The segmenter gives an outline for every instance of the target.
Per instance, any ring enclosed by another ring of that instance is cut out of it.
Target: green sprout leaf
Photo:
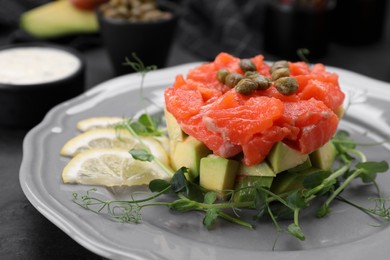
[[[189,169],[185,167],[181,167],[180,169],[176,171],[176,172],[172,178],[170,183],[172,186],[172,190],[177,193],[182,191],[186,188],[187,184],[186,176],[183,174],[188,173]]]
[[[317,210],[316,215],[316,217],[321,218],[327,216],[331,211],[328,205],[324,204]]]
[[[153,180],[149,183],[149,187],[150,191],[155,192],[161,192],[165,190],[167,190],[168,187],[170,187],[170,183],[165,180],[159,179],[154,179],[156,180]]]
[[[215,192],[207,192],[204,197],[204,203],[207,204],[212,204],[216,201],[217,197],[217,193]]]
[[[170,204],[170,208],[176,211],[181,212],[186,212],[199,209],[198,208],[198,203],[191,200],[185,199],[180,199],[176,200]]]
[[[204,195],[202,190],[200,186],[199,185],[189,181],[187,181],[186,184],[186,193],[188,198],[195,201],[199,202],[203,202],[204,200]]]
[[[151,162],[154,158],[154,156],[147,151],[142,149],[133,149],[129,151],[129,152],[132,156],[134,159],[142,161],[146,161]]]
[[[135,54],[137,53],[132,53],[132,58],[133,56],[134,61],[133,61],[126,57],[124,65],[130,66],[133,70],[141,74],[145,74],[150,71],[158,69],[156,65],[145,66],[141,59]]]
[[[303,187],[306,189],[311,189],[316,187],[320,185],[330,174],[330,173],[331,172],[327,171],[318,170],[317,172],[313,173],[306,177],[305,178],[303,181]]]
[[[307,207],[307,202],[306,202],[304,197],[300,191],[297,190],[293,192],[288,196],[286,202],[287,200],[288,205],[289,205],[293,208],[297,208],[301,209]]]
[[[346,150],[351,149],[355,149],[356,147],[356,142],[350,138],[350,134],[346,131],[343,130],[339,130],[335,135],[333,138],[333,143],[335,146],[335,147],[339,154],[345,153]]]
[[[297,50],[297,55],[301,60],[307,64],[309,64],[309,60],[308,60],[307,56],[310,55],[310,50],[306,48],[301,48]]]
[[[265,191],[260,188],[256,188],[255,190],[254,207],[257,211],[257,213],[254,217],[255,220],[259,220],[262,216],[263,217],[266,211],[267,207],[267,195]]]
[[[382,161],[380,162],[361,162],[356,165],[356,168],[364,171],[364,173],[370,174],[375,173],[379,173],[386,172],[389,168],[388,164],[386,161]]]
[[[156,132],[157,130],[157,124],[155,120],[148,114],[143,114],[139,117],[138,122],[141,124],[149,131],[147,132]]]
[[[134,130],[134,132],[137,134],[141,136],[147,135],[148,132],[146,127],[144,125],[137,121],[133,121],[130,123],[130,127]]]
[[[128,124],[135,134],[139,135],[140,136],[160,136],[162,135],[162,131],[158,128],[158,124],[157,120],[148,114],[144,113],[137,119],[139,120],[134,120],[130,119],[124,122],[124,124]],[[123,124],[116,127],[122,128],[125,127]]]
[[[220,211],[220,209],[216,208],[211,208],[207,210],[205,216],[203,220],[203,224],[205,225],[207,229],[211,229],[215,223],[219,215]]]
[[[292,235],[302,241],[305,240],[305,236],[300,227],[297,225],[293,223],[288,226],[287,231]]]
[[[356,165],[356,168],[362,170],[362,174],[358,176],[362,179],[363,183],[370,183],[375,181],[377,173],[381,173],[387,171],[389,167],[387,162],[383,161],[379,162],[361,162]]]

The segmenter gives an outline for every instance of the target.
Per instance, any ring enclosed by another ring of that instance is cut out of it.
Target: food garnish
[[[337,75],[326,72],[324,67],[318,64],[311,67],[304,63],[275,62],[271,67],[265,64],[260,56],[241,60],[226,54],[220,54],[214,63],[206,64],[192,70],[186,78],[178,76],[172,88],[167,88],[165,93],[166,101],[165,117],[167,128],[160,128],[161,124],[156,118],[145,113],[138,119],[125,120],[116,127],[126,131],[138,143],[126,153],[119,153],[129,160],[157,166],[162,177],[147,176],[149,194],[132,192],[130,200],[107,200],[99,197],[92,188],[83,195],[73,193],[73,199],[75,203],[96,213],[105,215],[121,222],[138,223],[142,220],[142,209],[151,206],[163,206],[178,212],[198,211],[204,213],[203,224],[210,230],[218,219],[223,219],[253,230],[257,221],[271,221],[279,233],[285,230],[280,221],[288,216],[291,222],[286,228],[287,232],[300,240],[305,240],[304,227],[300,220],[301,213],[307,208],[317,206],[316,216],[320,218],[328,215],[335,200],[346,203],[366,213],[384,221],[390,221],[390,210],[376,180],[377,174],[387,172],[389,167],[387,161],[368,161],[366,155],[358,148],[359,144],[352,139],[347,131],[340,130],[336,132],[344,95],[339,88]],[[372,208],[364,207],[343,196],[342,192],[355,180],[375,186],[377,195]],[[169,149],[164,151],[169,157],[168,166],[142,141],[147,138],[165,136],[164,129],[169,133]],[[247,210],[253,213],[250,219],[239,214],[240,210]],[[81,169],[80,164],[76,164],[72,168]],[[254,80],[263,82],[258,87]]]

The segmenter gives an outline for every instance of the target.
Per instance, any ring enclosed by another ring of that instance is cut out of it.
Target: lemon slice
[[[89,185],[102,185],[110,187],[115,186],[126,186],[147,185],[151,180],[158,179],[168,179],[169,177],[156,163],[136,160],[129,154],[127,150],[121,149],[95,149],[80,153],[69,162],[63,170],[62,177],[64,183],[75,183]]]
[[[59,153],[64,156],[72,157],[76,155],[81,152],[91,149],[98,148],[117,148],[130,149],[135,148],[138,143],[136,139],[126,130],[117,130],[113,128],[104,128],[100,129],[96,129],[90,130],[80,134],[66,142]]]
[[[92,118],[87,118],[82,120],[77,123],[77,129],[83,132],[94,129],[103,128],[108,128],[113,127],[117,124],[121,123],[124,119],[120,117],[90,117]]]
[[[117,125],[122,123],[125,119],[120,117],[90,117],[92,118],[87,118],[82,120],[77,123],[77,129],[82,132],[84,132],[95,129],[108,128],[113,128]],[[169,141],[168,137],[164,136],[153,136],[153,138],[160,142],[160,143],[166,151],[167,152],[169,152]]]
[[[90,130],[80,134],[66,142],[59,153],[63,156],[72,157],[80,153],[91,149],[108,148],[121,148],[127,150],[144,148],[139,141],[125,129],[117,130],[113,128],[104,128],[98,129]],[[170,163],[169,157],[167,152],[160,142],[152,137],[141,137],[140,139],[148,148],[153,156],[169,167]]]

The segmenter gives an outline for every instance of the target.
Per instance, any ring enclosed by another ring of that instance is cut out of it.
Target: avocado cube
[[[177,170],[183,166],[189,168],[189,173],[186,177],[190,180],[192,180],[199,176],[199,172],[200,162],[201,158],[205,157],[212,152],[201,142],[192,136],[188,136],[183,142],[177,142],[174,146],[174,150],[171,157],[171,164],[173,169]]]
[[[215,191],[224,194],[226,190],[232,190],[234,187],[236,177],[239,166],[239,162],[237,161],[224,158],[213,155],[206,157],[202,158],[200,164],[200,184],[204,189]]]
[[[169,112],[168,112],[166,108],[165,109],[164,111],[167,128],[168,135],[170,139],[170,140],[179,141],[184,141],[187,135],[183,132],[179,124],[174,116]]]
[[[328,141],[327,143],[315,151],[310,154],[310,158],[313,166],[314,167],[324,170],[331,170],[332,167],[334,163],[337,153],[336,149],[333,144],[332,141]]]
[[[297,166],[303,163],[308,159],[308,155],[300,153],[300,152],[288,146],[282,142],[277,142],[274,146],[267,157],[267,159],[271,167],[276,174],[292,168]]]
[[[241,164],[238,172],[238,175],[245,176],[267,176],[272,177],[276,176],[276,175],[267,162],[264,161],[260,163],[252,166],[248,166],[243,164]]]
[[[243,202],[254,201],[256,194],[256,188],[253,187],[261,187],[269,189],[270,188],[274,178],[270,176],[238,176],[235,187],[236,192],[234,194],[234,202]]]
[[[301,164],[296,166],[292,168],[287,170],[289,172],[296,172],[303,171],[312,167],[312,164],[309,156],[306,161]]]

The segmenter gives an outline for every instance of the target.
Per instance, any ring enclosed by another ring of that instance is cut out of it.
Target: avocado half
[[[32,35],[39,38],[54,38],[69,35],[83,33],[96,33],[98,30],[98,24],[96,16],[93,11],[86,11],[78,9],[74,6],[73,6],[69,0],[57,0],[25,12],[20,18],[20,28]]]

